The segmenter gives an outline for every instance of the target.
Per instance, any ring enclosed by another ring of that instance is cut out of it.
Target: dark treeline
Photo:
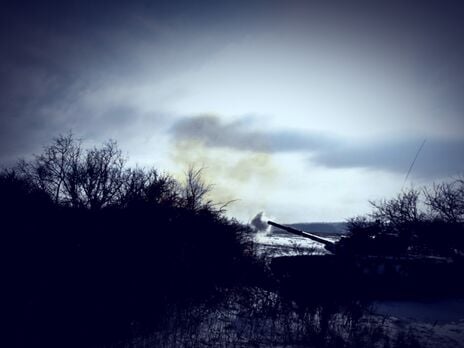
[[[394,198],[370,203],[373,208],[372,212],[364,216],[349,219],[347,225],[349,236],[345,241],[349,250],[353,252],[371,253],[377,255],[422,255],[461,258],[464,254],[464,177],[460,177],[446,182],[436,183],[430,188],[417,189],[413,188],[403,191]]]
[[[313,255],[297,257],[283,257],[273,260],[273,272],[283,274],[287,280],[281,283],[281,290],[299,300],[307,302],[309,298],[319,301],[334,298],[378,300],[383,299],[407,299],[412,300],[464,296],[464,281],[462,277],[464,270],[464,179],[460,177],[453,180],[435,184],[428,188],[405,190],[393,198],[370,202],[373,208],[371,213],[347,220],[347,234],[334,244],[329,255]]]
[[[183,184],[154,169],[129,168],[116,143],[108,142],[100,147],[85,149],[71,134],[57,138],[39,154],[29,161],[23,161],[15,168],[3,171],[0,177],[0,210],[2,214],[2,254],[7,270],[2,280],[7,290],[6,296],[2,298],[11,339],[8,343],[9,347],[68,346],[84,346],[112,342],[148,331],[163,321],[167,308],[173,304],[214,298],[219,288],[244,284],[256,277],[253,270],[257,268],[248,236],[248,228],[223,216],[224,207],[214,204],[206,198],[210,187],[202,181],[201,170],[190,168]]]

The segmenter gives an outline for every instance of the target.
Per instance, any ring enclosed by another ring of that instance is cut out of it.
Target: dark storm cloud
[[[319,133],[288,131],[277,131],[265,132],[261,130],[250,130],[252,124],[246,117],[230,123],[222,122],[219,117],[209,115],[185,118],[177,122],[171,130],[173,136],[176,141],[194,140],[212,148],[227,148],[237,150],[270,153],[278,153],[293,152],[307,154],[311,163],[332,168],[366,168],[376,170],[382,170],[406,174],[418,150],[422,140],[415,137],[407,139],[388,139],[380,141],[367,141],[355,144],[347,139],[324,135]],[[459,174],[464,172],[464,139],[428,139],[422,149],[414,166],[414,175],[429,178]]]
[[[98,93],[103,88],[121,85],[127,88],[138,85],[148,75],[160,80],[176,67],[183,64],[184,58],[175,52],[181,47],[189,49],[192,64],[205,55],[204,46],[193,47],[190,43],[198,32],[207,31],[208,25],[224,16],[227,9],[221,10],[207,3],[194,5],[189,1],[178,2],[134,1],[12,1],[2,3],[0,14],[0,125],[0,161],[9,163],[18,157],[36,151],[58,133],[73,129],[89,135],[102,137],[123,130],[128,124],[147,116],[146,112],[139,109],[128,100],[96,101],[92,106],[82,105],[82,97]],[[230,22],[223,21],[222,31],[233,25],[235,19]],[[168,60],[170,70],[164,67]],[[233,15],[238,18],[237,12]]]
[[[171,131],[175,139],[179,141],[186,140],[194,140],[202,142],[205,145],[211,147],[218,147],[249,151],[270,153],[300,151],[305,150],[317,150],[332,146],[337,143],[335,140],[315,133],[310,135],[302,133],[286,131],[278,132],[274,131],[270,132],[265,132],[261,130],[250,130],[251,123],[245,118],[229,123],[225,123],[217,116],[206,115],[181,119],[172,127]]]
[[[0,62],[0,94],[0,156],[3,161],[10,161],[19,155],[36,150],[42,144],[49,141],[52,135],[70,128],[74,128],[79,120],[65,119],[65,114],[79,95],[87,86],[90,80],[110,66],[112,52],[99,41],[98,37],[102,32],[104,25],[97,20],[96,13],[89,8],[81,8],[75,3],[62,4],[50,2],[41,2],[31,3],[19,1],[2,6],[0,40],[2,55]],[[82,113],[80,122],[88,122],[89,115]]]
[[[365,168],[379,170],[383,170],[406,174],[412,162],[418,151],[423,140],[416,138],[411,139],[395,140],[362,144],[363,145],[353,146],[348,142],[341,146],[328,151],[316,152],[310,159],[312,162],[332,168]],[[464,173],[464,139],[427,139],[414,164],[412,175],[425,178],[436,178]]]
[[[133,125],[138,120],[147,121],[140,131],[147,132],[149,127],[159,126],[146,111],[129,100],[98,100],[92,105],[83,105],[82,98],[113,86],[129,88],[151,82],[161,81],[172,74],[196,66],[218,48],[231,40],[230,32],[239,37],[259,22],[259,17],[264,17],[268,6],[263,7],[258,11],[259,2],[238,5],[235,1],[218,2],[214,1],[151,1],[145,0],[123,1],[92,1],[88,0],[72,1],[27,1],[16,0],[1,2],[0,19],[0,163],[10,163],[18,157],[39,151],[41,146],[59,133],[72,129],[82,134],[100,138],[124,132],[128,125]],[[246,21],[248,26],[241,25]],[[154,118],[159,119],[158,113]]]

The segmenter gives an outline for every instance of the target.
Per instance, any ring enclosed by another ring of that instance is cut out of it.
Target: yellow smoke
[[[184,140],[176,143],[173,148],[171,153],[171,157],[178,169],[176,175],[177,179],[183,182],[187,168],[192,165],[198,168],[203,168],[203,178],[207,184],[213,185],[213,189],[208,198],[217,203],[222,203],[234,200],[238,200],[234,205],[236,209],[245,210],[256,209],[256,207],[249,207],[247,201],[244,201],[243,196],[250,196],[250,189],[255,196],[259,198],[265,206],[266,197],[266,193],[273,186],[278,175],[278,168],[273,162],[271,154],[231,150],[229,149],[208,148],[199,140]]]

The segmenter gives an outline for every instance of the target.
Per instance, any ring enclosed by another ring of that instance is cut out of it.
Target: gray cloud
[[[199,141],[208,147],[217,148],[226,148],[244,151],[271,153],[296,152],[309,155],[309,162],[331,168],[366,168],[407,174],[406,173],[423,139],[415,137],[407,139],[386,139],[375,141],[367,141],[355,144],[347,140],[317,133],[289,131],[280,131],[266,132],[255,130],[250,130],[251,125],[245,117],[234,122],[226,123],[216,116],[207,115],[181,119],[171,129],[172,136],[176,141],[191,140]],[[430,178],[451,175],[464,172],[464,139],[428,139],[415,164],[413,172],[415,176]]]
[[[171,130],[173,135],[176,140],[195,140],[200,141],[205,145],[211,147],[218,147],[267,153],[287,152],[309,150],[319,150],[333,146],[338,143],[336,140],[317,133],[312,134],[300,133],[292,131],[268,132],[248,129],[253,125],[245,119],[240,119],[237,121],[229,123],[224,123],[218,116],[204,115],[202,116],[184,118],[175,123]]]
[[[310,161],[332,168],[343,168],[358,167],[391,171],[406,174],[420,146],[422,140],[415,137],[411,139],[395,140],[387,140],[371,144],[368,143],[361,146],[351,146],[348,142],[345,146],[336,148],[331,151],[316,152]],[[428,139],[418,156],[413,168],[412,175],[425,178],[435,178],[463,173],[464,171],[464,139]]]
[[[227,6],[211,1],[196,3],[189,1],[147,1],[143,0],[125,1],[121,0],[96,2],[84,0],[75,2],[45,0],[40,2],[26,1],[5,1],[0,12],[0,131],[0,163],[9,165],[19,157],[40,151],[41,146],[58,134],[72,129],[78,133],[99,142],[107,136],[129,135],[142,138],[148,133],[164,132],[159,115],[164,108],[146,110],[131,99],[132,95],[119,92],[157,84],[175,75],[198,66],[219,48],[246,33],[249,28],[241,23],[248,18],[248,23],[257,23],[256,11],[247,13],[254,6],[237,6],[232,2]],[[179,98],[170,90],[159,92],[172,98]],[[85,98],[90,95],[96,98],[91,105],[85,104]],[[162,97],[153,96],[153,108]],[[179,90],[184,86],[174,86]],[[97,98],[102,95],[110,98]]]
[[[174,71],[186,69],[205,57],[217,40],[209,46],[200,44],[195,39],[202,28],[193,27],[192,19],[185,18],[179,26],[177,13],[184,5],[165,5],[154,2],[150,4],[144,1],[127,2],[123,1],[103,2],[80,1],[65,4],[58,1],[46,1],[38,3],[17,1],[4,4],[0,13],[0,123],[0,160],[3,165],[11,165],[18,158],[36,152],[53,137],[70,129],[83,136],[98,142],[109,136],[119,138],[124,135],[136,136],[134,127],[138,126],[139,138],[150,132],[158,132],[162,127],[157,109],[147,111],[125,96],[97,99],[100,94],[110,93],[114,86],[118,90],[134,88],[155,81],[160,81]],[[181,50],[190,52],[189,60],[182,59]],[[95,99],[89,106],[84,100],[90,96]]]

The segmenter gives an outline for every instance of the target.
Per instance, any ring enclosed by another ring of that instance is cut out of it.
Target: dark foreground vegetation
[[[4,171],[0,177],[0,210],[2,214],[2,254],[7,271],[2,280],[8,292],[2,301],[6,308],[8,326],[12,346],[34,347],[55,345],[66,346],[82,346],[119,340],[152,328],[162,320],[168,305],[192,302],[210,297],[218,288],[248,283],[256,269],[245,227],[223,216],[222,209],[206,199],[209,188],[201,179],[201,171],[191,168],[186,174],[186,181],[181,184],[168,175],[160,173],[154,169],[128,168],[120,150],[115,143],[109,142],[100,147],[85,150],[72,135],[59,137],[39,155],[29,162],[22,162],[14,169]]]
[[[202,181],[201,170],[189,168],[182,183],[154,169],[130,168],[114,141],[87,150],[70,134],[56,139],[32,160],[20,162],[15,168],[4,170],[0,176],[0,210],[2,214],[1,251],[3,268],[2,283],[6,293],[2,296],[1,304],[7,335],[2,338],[7,347],[176,347],[214,346],[415,347],[420,343],[406,332],[389,332],[384,323],[366,316],[369,308],[361,297],[332,296],[343,293],[343,288],[329,293],[318,292],[316,285],[325,280],[307,272],[303,284],[308,285],[302,297],[298,282],[290,287],[269,268],[269,264],[256,255],[249,227],[224,217],[225,204],[217,205],[208,200],[209,186]],[[447,186],[436,186],[433,192],[426,192],[433,214],[423,218],[415,207],[415,190],[400,196],[396,200],[383,202],[372,216],[350,220],[351,235],[345,243],[368,246],[372,239],[395,236],[405,242],[409,251],[456,257],[462,253],[462,213],[453,208],[442,215],[432,202],[446,192]],[[460,180],[451,190],[463,189]],[[388,214],[399,211],[401,220]],[[453,238],[440,243],[443,238]]]

